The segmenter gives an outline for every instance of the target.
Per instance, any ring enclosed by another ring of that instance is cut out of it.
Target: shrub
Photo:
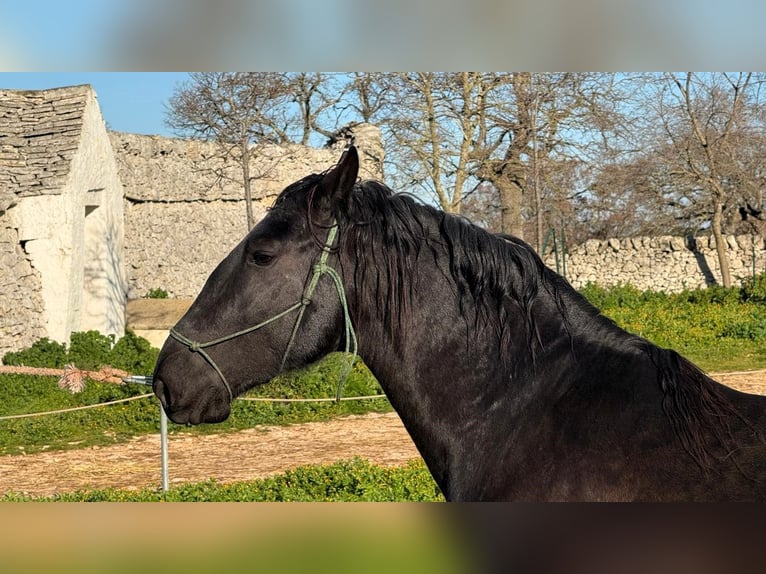
[[[718,285],[713,285],[703,289],[688,290],[681,293],[676,296],[679,300],[695,304],[735,305],[742,301],[742,292],[740,288],[732,287],[728,288]]]
[[[595,306],[600,309],[615,308],[622,308],[635,309],[647,303],[663,301],[667,299],[667,295],[663,292],[649,291],[643,291],[629,284],[621,284],[609,288],[605,288],[593,283],[588,283],[579,292]]]
[[[70,337],[70,346],[68,356],[68,362],[74,364],[81,369],[94,370],[111,363],[111,351],[115,343],[115,339],[114,335],[104,335],[95,330],[91,330],[86,332],[73,332]]]
[[[110,356],[111,366],[121,369],[133,374],[152,374],[159,354],[159,349],[152,347],[150,343],[145,339],[134,334],[132,331],[128,330],[122,338],[112,348]]]
[[[766,273],[762,273],[749,279],[744,279],[742,290],[744,300],[756,303],[766,303]]]
[[[766,340],[766,314],[762,313],[750,314],[745,316],[726,325],[719,335],[722,337],[729,337],[737,339],[748,339],[754,341],[759,341]]]
[[[157,288],[153,288],[148,291],[146,298],[155,299],[168,299],[168,292],[163,289]]]
[[[2,361],[8,365],[23,365],[37,367],[61,368],[70,363],[84,370],[95,370],[107,365],[136,374],[147,374],[153,371],[159,351],[146,340],[129,331],[116,343],[114,335],[103,335],[95,330],[84,332],[75,332],[71,334],[71,343],[68,351],[66,345],[43,338],[34,343],[30,348],[21,351],[6,353]]]
[[[8,352],[3,357],[3,363],[7,365],[39,367],[61,368],[67,364],[68,356],[66,345],[56,342],[44,337],[35,342],[27,349],[15,352]]]

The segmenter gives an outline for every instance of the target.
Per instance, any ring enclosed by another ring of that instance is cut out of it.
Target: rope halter
[[[231,387],[222,371],[205,349],[253,332],[282,318],[297,310],[298,313],[280,366],[280,373],[284,368],[289,354],[293,346],[306,309],[311,304],[313,295],[317,285],[323,275],[329,276],[336,288],[344,316],[345,334],[345,352],[352,354],[341,375],[336,394],[336,401],[340,401],[343,388],[355,361],[358,347],[356,335],[352,325],[345,292],[340,274],[327,263],[338,229],[337,222],[332,223],[318,263],[313,266],[311,278],[301,296],[300,300],[267,320],[234,333],[205,342],[198,342],[187,337],[174,328],[169,331],[170,336],[188,348],[191,352],[199,354],[215,371],[225,387],[231,401],[234,397]]]

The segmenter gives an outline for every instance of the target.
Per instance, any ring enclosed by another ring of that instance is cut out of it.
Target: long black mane
[[[464,218],[446,213],[424,204],[409,194],[396,193],[379,181],[362,181],[355,186],[351,204],[339,218],[343,249],[356,263],[353,272],[355,286],[353,310],[355,324],[361,324],[362,300],[375,302],[392,337],[403,345],[407,345],[407,334],[401,327],[412,307],[414,293],[429,286],[420,284],[417,261],[424,256],[436,261],[446,253],[449,263],[445,273],[451,282],[462,319],[472,325],[473,333],[490,333],[496,338],[499,357],[508,368],[508,380],[534,376],[540,361],[561,360],[546,354],[547,347],[553,340],[566,339],[569,358],[576,363],[587,352],[589,339],[597,339],[600,346],[609,345],[613,351],[645,354],[656,368],[656,381],[664,396],[662,407],[685,448],[704,469],[712,468],[713,462],[730,454],[731,438],[725,420],[737,413],[720,391],[718,385],[695,366],[674,351],[660,348],[644,339],[624,331],[592,305],[560,276],[545,265],[529,245],[515,237],[490,233]],[[712,440],[703,430],[712,429]]]

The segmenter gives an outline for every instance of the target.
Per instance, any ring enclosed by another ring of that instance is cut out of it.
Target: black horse
[[[735,391],[714,381],[674,351],[660,348],[617,327],[541,261],[529,246],[514,237],[493,235],[461,218],[441,212],[374,181],[357,182],[358,154],[352,146],[334,168],[291,184],[279,196],[270,212],[214,270],[196,301],[172,331],[158,358],[153,387],[171,421],[194,424],[226,420],[232,399],[253,386],[269,382],[280,370],[301,367],[337,350],[355,348],[381,384],[447,500],[766,500],[766,398]]]

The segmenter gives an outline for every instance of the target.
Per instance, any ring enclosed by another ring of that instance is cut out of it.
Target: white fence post
[[[161,404],[159,404],[160,414],[160,428],[161,450],[161,486],[163,492],[167,492],[169,488],[168,451],[168,421],[167,416]],[[153,376],[147,376],[135,375],[124,378],[122,382],[140,384],[148,386],[152,386],[153,380]]]
[[[162,491],[167,492],[169,488],[168,452],[167,416],[161,405],[159,405],[160,413],[160,427],[161,449]]]

